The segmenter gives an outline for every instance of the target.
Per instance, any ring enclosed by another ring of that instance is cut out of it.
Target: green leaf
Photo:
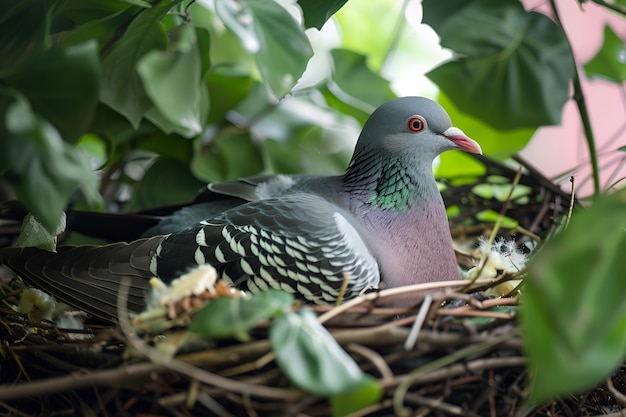
[[[354,361],[339,345],[333,337],[318,321],[314,312],[307,308],[302,308],[297,311],[287,313],[275,319],[270,328],[270,340],[276,356],[276,360],[281,370],[295,385],[304,390],[315,395],[326,396],[345,394],[362,386],[369,377],[365,375]]]
[[[325,22],[331,18],[337,11],[339,11],[348,0],[297,0],[303,12],[305,26],[306,28],[315,27],[320,30]]]
[[[468,135],[480,143],[482,149],[484,154],[500,160],[504,160],[523,149],[531,140],[537,128],[523,128],[507,130],[500,130],[489,125],[468,113],[462,112],[452,101],[448,95],[441,93],[437,101],[445,108],[449,115],[455,126],[461,129]],[[441,155],[442,165],[446,163],[447,159],[453,154],[461,154],[461,152],[447,152]]]
[[[98,100],[100,84],[100,66],[96,41],[91,40],[81,44],[64,47],[58,46],[47,51],[38,59],[32,59],[22,71],[6,79],[7,84],[23,93],[27,97],[35,111],[54,125],[66,141],[76,141],[88,128],[92,120]]]
[[[8,106],[3,116],[7,131],[2,133],[2,152],[0,152],[0,172],[14,185],[17,198],[24,203],[25,207],[35,215],[49,231],[54,232],[71,196],[79,185],[91,202],[99,201],[98,186],[100,182],[92,171],[85,153],[64,142],[52,125],[34,113],[26,100],[22,96]]]
[[[263,164],[259,148],[253,141],[248,132],[233,129],[224,131],[207,145],[203,144],[202,137],[194,140],[195,150],[191,165],[193,173],[199,178],[208,182],[219,182],[259,174],[263,169]]]
[[[423,4],[424,10],[424,22],[432,26],[441,38],[442,46],[450,48],[458,54],[454,60],[445,63],[427,74],[455,104],[461,111],[474,116],[501,130],[553,124],[558,124],[561,119],[562,108],[569,96],[569,84],[575,70],[568,40],[560,27],[545,15],[533,12],[526,12],[518,0],[477,0],[461,2],[455,8],[448,2],[425,0]]]
[[[191,200],[205,184],[194,177],[190,172],[188,162],[165,157],[161,157],[156,160],[145,173],[127,205],[126,209],[130,210],[143,209],[157,207]]]
[[[23,247],[34,247],[51,252],[56,252],[57,236],[65,230],[66,224],[66,218],[65,213],[63,213],[56,228],[49,232],[30,212],[24,219],[21,227],[20,234],[16,240],[16,245]]]
[[[259,323],[276,316],[280,316],[290,309],[294,302],[293,294],[277,290],[268,290],[254,295],[233,298],[221,297],[211,301],[196,313],[189,327],[190,331],[204,337],[216,339],[234,337],[245,342],[250,338],[248,332]]]
[[[161,1],[154,6],[139,13],[130,24],[121,38],[116,43],[102,61],[102,78],[103,84],[100,100],[127,118],[136,129],[142,117],[152,106],[152,102],[146,94],[139,76],[136,70],[139,60],[147,53],[155,49],[163,49],[166,44],[165,33],[160,21],[170,8],[179,2]]]
[[[223,0],[215,3],[217,13],[227,27],[237,35],[248,52],[254,54],[257,67],[263,79],[276,97],[281,98],[285,96],[297,82],[302,75],[310,58],[313,54],[312,48],[302,28],[284,8],[274,1],[242,0]]]
[[[499,213],[493,210],[489,209],[488,210],[484,210],[476,214],[476,219],[483,222],[490,223],[495,223],[500,215]],[[502,220],[501,227],[511,229],[515,228],[519,226],[519,222],[516,220],[507,216],[503,216]]]
[[[548,242],[530,263],[522,303],[522,322],[532,379],[531,399],[539,404],[553,397],[575,393],[594,386],[623,363],[626,351],[626,282],[623,275],[626,270],[626,189],[596,200],[591,207],[575,212],[567,229]]]
[[[334,71],[332,79],[336,88],[329,87],[334,94],[341,100],[352,106],[356,107],[369,114],[376,108],[382,104],[395,98],[396,97],[389,86],[389,82],[369,69],[366,63],[366,57],[349,50],[341,49],[336,49],[331,51],[334,65]]]
[[[456,177],[461,176],[465,177],[470,176],[478,177],[484,175],[486,171],[485,165],[466,153],[461,151],[454,151],[450,152],[445,152],[439,156],[439,163],[434,170],[437,178],[448,178],[453,179]]]
[[[303,160],[304,154],[299,146],[295,146],[291,143],[285,143],[271,139],[267,139],[262,142],[262,147],[266,163],[271,172],[275,172],[285,174],[303,173]]]
[[[414,19],[414,15],[403,10],[402,2],[398,2],[386,0],[369,0],[365,1],[351,1],[349,7],[335,14],[335,20],[339,27],[342,48],[367,56],[368,67],[379,74],[383,66],[387,69],[395,65],[392,61],[400,61],[405,62],[405,54],[415,54],[430,53],[421,48],[421,36],[413,29],[414,21],[410,23],[406,19]],[[412,65],[417,61],[409,60]],[[372,28],[381,28],[376,31]],[[432,61],[431,57],[426,61]],[[417,67],[416,72],[420,71]]]
[[[383,390],[379,383],[372,378],[366,377],[356,388],[344,393],[331,396],[330,401],[332,413],[333,416],[344,416],[353,413],[366,407],[379,402],[383,395]]]
[[[149,52],[140,59],[137,64],[137,70],[143,83],[145,91],[154,104],[160,115],[173,126],[181,128],[180,133],[187,137],[192,137],[200,133],[202,129],[201,120],[201,70],[201,61],[197,46],[194,29],[189,25],[184,24],[176,30],[180,39],[175,46],[174,50],[161,51],[155,50]]]
[[[626,81],[626,44],[612,29],[609,25],[605,25],[603,46],[598,52],[584,67],[586,73],[589,78],[593,78],[598,77],[620,84]]]
[[[227,73],[211,72],[206,76],[206,85],[211,93],[210,98],[209,114],[207,124],[220,123],[226,119],[226,114],[243,100],[251,90],[253,83],[252,79],[247,75],[243,75],[233,74],[231,69]]]
[[[44,41],[47,34],[48,15],[45,1],[37,0],[22,0],[17,2],[5,1],[0,3],[0,37],[2,41],[0,45],[0,79],[18,73],[26,61],[43,53]]]
[[[167,134],[176,133],[186,138],[191,138],[198,135],[197,125],[189,124],[185,126],[178,122],[174,123],[160,111],[157,107],[154,107],[145,113],[145,118],[159,128],[162,132]],[[199,118],[202,120],[207,118],[209,107],[209,94],[207,89],[203,86],[199,86],[197,92],[199,96],[199,104],[197,108],[194,112],[197,110]]]
[[[502,202],[506,201],[511,191],[512,184],[502,184],[482,183],[474,186],[471,191],[474,194],[485,199],[489,199],[494,198],[499,201]],[[511,201],[523,196],[530,195],[533,191],[531,187],[521,184],[517,184],[512,193]]]
[[[69,4],[71,2],[65,2],[66,7],[70,7],[71,11],[63,10],[66,18],[72,18],[74,14],[78,14],[79,22],[74,22],[78,26],[59,34],[58,41],[59,45],[68,46],[79,44],[87,41],[93,39],[97,41],[99,45],[106,45],[114,39],[119,28],[124,26],[128,22],[132,20],[133,16],[137,13],[137,9],[126,6],[122,9],[113,13],[97,18],[91,14],[101,12],[103,10],[95,10],[91,13],[86,13],[86,16],[82,16],[83,13],[73,10]],[[86,4],[83,0],[81,3]]]

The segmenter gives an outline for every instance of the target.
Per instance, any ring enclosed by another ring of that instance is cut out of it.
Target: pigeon
[[[216,268],[220,278],[233,287],[253,293],[273,289],[287,291],[307,303],[326,304],[352,299],[368,289],[393,288],[417,283],[460,279],[444,204],[432,171],[433,160],[444,151],[457,149],[481,155],[480,145],[451,124],[450,115],[437,103],[425,97],[400,97],[382,105],[373,112],[364,125],[348,167],[343,175],[264,175],[208,185],[209,192],[224,199],[199,203],[195,210],[188,209],[189,225],[173,222],[169,230],[129,242],[118,242],[105,245],[59,246],[56,253],[30,248],[0,248],[0,261],[20,275],[26,282],[52,294],[67,303],[104,319],[114,318],[121,277],[130,279],[128,311],[142,311],[146,304],[146,293],[150,288],[149,280],[156,276],[167,283],[197,265],[209,264]]]

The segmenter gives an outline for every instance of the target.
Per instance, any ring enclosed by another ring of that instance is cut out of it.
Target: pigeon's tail
[[[117,243],[104,246],[73,246],[59,247],[57,253],[49,252],[34,248],[4,248],[0,250],[0,264],[4,264],[16,272],[29,284],[55,296],[59,300],[106,320],[117,317],[117,301],[122,279],[127,278],[130,284],[127,305],[128,310],[134,312],[142,311],[145,307],[146,294],[151,288],[149,281],[154,275],[150,268],[152,258],[164,236],[157,236],[152,238],[138,240],[131,243]]]

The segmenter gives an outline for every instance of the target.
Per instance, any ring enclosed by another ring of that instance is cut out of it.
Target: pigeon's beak
[[[454,127],[450,127],[442,133],[450,140],[460,149],[470,153],[482,154],[482,150],[480,146],[477,142],[470,138],[466,135],[459,129]]]

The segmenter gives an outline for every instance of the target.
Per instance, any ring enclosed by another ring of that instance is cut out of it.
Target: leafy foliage
[[[26,247],[35,247],[52,252],[56,251],[57,239],[57,235],[63,232],[66,226],[66,220],[65,215],[63,215],[57,227],[52,233],[48,232],[36,218],[32,214],[28,214],[23,221],[22,228],[22,232],[17,241],[16,244]]]
[[[532,376],[532,399],[538,402],[544,401],[552,397],[589,388],[607,376],[625,359],[626,345],[626,282],[623,278],[623,273],[626,269],[626,233],[626,191],[622,190],[614,195],[598,200],[589,208],[575,213],[567,229],[548,243],[532,262],[523,295],[523,318],[524,332]]]
[[[221,297],[211,301],[196,313],[189,327],[190,331],[204,337],[213,339],[235,337],[243,341],[249,340],[249,331],[259,323],[271,319],[269,335],[273,351],[280,368],[293,384],[312,394],[330,398],[335,416],[344,415],[377,402],[382,394],[382,389],[374,379],[364,374],[351,357],[341,348],[333,337],[319,322],[315,313],[306,307],[291,311],[294,300],[292,295],[283,291],[269,290],[258,294],[232,298]]]
[[[62,140],[57,130],[46,120],[34,113],[29,103],[22,95],[11,101],[10,93],[0,97],[0,101],[5,100],[4,112],[5,122],[0,134],[4,139],[2,143],[3,150],[0,154],[0,172],[8,171],[7,177],[15,183],[15,192],[26,205],[32,207],[34,215],[43,222],[47,229],[54,231],[69,199],[78,185],[82,184],[86,193],[93,201],[97,201],[97,178],[88,163],[83,152]]]
[[[229,297],[221,297],[211,301],[196,313],[188,330],[204,337],[217,339],[235,337],[240,340],[245,341],[249,340],[248,331],[261,322],[277,316],[282,316],[290,309],[294,301],[293,295],[284,291],[270,290],[251,296],[227,298]]]
[[[116,208],[136,192],[127,208],[138,209],[191,198],[200,182],[217,181],[269,171],[294,172],[339,172],[345,168],[357,128],[374,108],[396,96],[380,72],[386,53],[372,50],[371,45],[386,45],[394,40],[370,36],[358,45],[352,35],[346,47],[327,51],[332,73],[291,97],[282,98],[293,90],[314,53],[304,27],[319,27],[347,2],[332,0],[314,2],[302,1],[286,7],[274,1],[260,2],[248,0],[206,1],[160,0],[155,2],[108,0],[91,3],[70,0],[57,5],[39,0],[26,0],[17,4],[4,3],[0,31],[9,40],[0,47],[0,78],[4,86],[0,96],[0,115],[5,122],[1,133],[8,139],[0,145],[3,155],[12,155],[26,139],[8,128],[8,110],[15,99],[25,103],[35,118],[47,127],[45,140],[36,141],[31,133],[29,148],[34,160],[46,160],[47,169],[27,170],[16,159],[6,158],[0,168],[3,177],[14,185],[17,197],[51,231],[69,201],[84,207],[85,197],[73,193],[80,186],[92,208],[99,208],[104,195],[106,206]],[[511,0],[491,11],[480,2],[473,2],[449,17],[462,20],[485,14],[508,36],[521,36],[520,48],[506,49],[520,62],[529,64],[529,51],[551,55],[547,68],[535,64],[537,71],[566,68],[552,63],[562,62],[566,52],[554,26],[514,5]],[[486,92],[479,87],[482,102],[495,104],[483,114],[478,115],[499,130],[457,112],[476,137],[484,137],[488,151],[503,158],[524,146],[534,128],[561,111],[561,88],[568,72],[563,70],[560,79],[538,88],[554,102],[526,88],[529,100],[539,116],[521,124],[531,128],[504,132],[520,123],[502,114],[493,119],[493,109],[504,109],[502,98],[483,100]],[[485,55],[480,43],[494,34],[485,29],[469,40],[446,29],[451,22],[441,17],[436,6],[426,2],[425,19],[441,32],[443,43],[468,56]],[[86,137],[106,151],[106,155],[85,153],[94,147],[76,148]],[[371,6],[385,11],[384,22],[396,21],[395,9],[380,4]],[[60,137],[64,151],[49,154],[51,136]],[[448,155],[441,166],[458,167],[457,155]],[[450,97],[465,113],[468,98]],[[155,163],[156,158],[170,159],[174,156],[181,168],[174,171],[172,161]],[[342,25],[351,25],[353,33],[360,33],[359,25],[341,18]],[[518,26],[499,25],[500,13]],[[90,170],[99,167],[103,188]],[[42,194],[31,191],[41,183],[49,191]],[[532,41],[539,37],[543,46],[535,52]],[[162,186],[156,197],[147,197],[148,192]],[[509,79],[506,85],[519,85],[520,79]],[[523,70],[519,77],[531,76],[534,72]],[[447,81],[440,81],[443,90],[449,92]],[[165,175],[178,177],[164,182]],[[499,138],[490,146],[489,137]],[[489,53],[497,55],[499,45]],[[487,61],[475,58],[485,67]]]
[[[562,107],[569,96],[569,84],[574,71],[574,65],[568,41],[562,29],[545,15],[525,11],[518,0],[484,0],[444,2],[428,0],[424,3],[424,22],[434,27],[441,38],[442,45],[456,52],[458,56],[430,72],[429,76],[463,112],[474,116],[501,130],[560,123]]]
[[[342,413],[358,405],[358,409],[376,402],[381,394],[381,389],[374,380],[366,376],[354,361],[337,343],[330,333],[319,323],[315,314],[307,308],[302,308],[296,311],[279,316],[272,325],[270,329],[270,340],[275,353],[277,362],[281,369],[295,385],[311,393],[322,396],[333,396],[334,406]],[[349,404],[348,400],[362,394],[367,395],[354,404]],[[342,395],[348,396],[342,399]]]
[[[605,27],[603,45],[593,59],[586,63],[584,67],[587,74],[590,78],[600,77],[616,83],[623,83],[626,79],[626,47],[624,42],[613,30],[608,24]]]

